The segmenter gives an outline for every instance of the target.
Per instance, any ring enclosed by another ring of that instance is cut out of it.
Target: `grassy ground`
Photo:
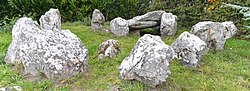
[[[0,87],[4,87],[9,86],[18,85],[29,91],[38,90],[65,90],[63,91],[72,90],[81,90],[94,91],[107,90],[114,87],[118,87],[122,90],[127,91],[133,91],[152,90],[150,87],[139,82],[135,81],[124,81],[120,79],[119,74],[118,68],[123,59],[128,56],[131,50],[139,38],[139,36],[130,35],[126,37],[117,37],[112,34],[102,32],[92,33],[89,26],[84,26],[80,23],[64,23],[62,26],[63,29],[69,29],[80,38],[89,51],[89,71],[85,74],[74,77],[67,79],[61,79],[56,82],[49,79],[43,79],[36,81],[32,81],[27,79],[20,75],[18,71],[10,69],[10,65],[4,65],[2,61],[9,45],[11,41],[11,32],[0,32]],[[196,68],[190,68],[184,67],[179,64],[177,60],[173,61],[170,65],[171,74],[166,83],[159,87],[173,91],[178,91],[182,90],[186,91],[196,91],[205,90],[209,91],[213,90],[218,91],[246,91],[250,89],[250,43],[249,41],[234,39],[229,39],[225,45],[225,50],[220,51],[216,52],[212,50],[206,55],[204,56],[202,61],[200,62],[200,66]],[[100,43],[111,38],[118,40],[121,46],[121,52],[118,57],[111,59],[107,58],[100,62],[97,57],[98,47]],[[169,45],[176,39],[181,32],[185,31],[185,29],[180,29],[182,30],[178,30],[178,35],[172,37],[168,37],[162,38],[164,42]]]

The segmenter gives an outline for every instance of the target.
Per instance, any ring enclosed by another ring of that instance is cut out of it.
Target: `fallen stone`
[[[23,63],[25,73],[30,74],[34,76],[38,76],[44,74],[48,78],[65,78],[72,77],[78,74],[86,71],[88,66],[88,50],[84,46],[79,38],[68,30],[60,30],[61,28],[59,26],[55,29],[46,27],[42,28],[35,22],[29,18],[25,17],[18,19],[14,26],[12,30],[12,41],[8,49],[6,56],[4,61],[9,64]],[[50,9],[56,12],[59,10]],[[60,15],[56,18],[59,19]],[[53,23],[47,23],[50,24],[55,24]],[[53,25],[47,25],[50,26],[55,26]],[[52,11],[47,11],[50,12]],[[56,15],[51,15],[54,16]],[[55,19],[50,19],[53,20]]]
[[[120,17],[114,19],[110,22],[111,32],[117,36],[127,36],[129,33],[129,29],[127,20],[123,19]]]
[[[97,29],[101,29],[103,26],[105,22],[105,18],[103,14],[97,9],[95,9],[92,15],[91,25],[91,29],[95,32],[99,30]]]
[[[173,13],[163,13],[161,18],[160,29],[161,36],[166,36],[167,35],[174,36],[177,30],[177,19],[176,21],[177,17],[178,16],[171,14]]]
[[[187,32],[183,32],[172,44],[171,46],[174,50],[177,57],[180,61],[181,64],[185,66],[191,67],[195,67],[199,64],[198,63],[202,57],[202,55],[206,54],[208,52],[208,48],[206,43],[198,37],[194,35]]]
[[[199,37],[204,41],[206,42],[209,48],[214,47],[215,47],[216,50],[222,50],[226,41],[226,39],[227,39],[233,36],[237,30],[236,28],[235,30],[235,26],[234,28],[231,21],[231,23],[229,22],[219,23],[219,22],[203,21],[205,22],[200,22],[193,26],[191,30],[191,33]]]
[[[167,80],[165,79],[169,76],[170,72],[169,67],[168,69],[169,63],[173,58],[174,52],[174,50],[172,48],[164,43],[159,36],[155,36],[148,34],[146,34],[140,38],[134,47],[129,56],[124,59],[121,64],[119,68],[121,78],[125,80],[132,80],[134,79],[139,81],[143,83],[152,86],[150,87],[154,87],[157,85],[161,84]]]
[[[110,39],[106,41],[99,45],[99,50],[98,48],[99,52],[98,50],[98,56],[99,60],[101,60],[105,57],[113,58],[114,57],[118,55],[120,51],[120,47],[117,40]]]

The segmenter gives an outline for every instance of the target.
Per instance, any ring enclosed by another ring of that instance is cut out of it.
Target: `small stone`
[[[148,34],[146,34],[140,38],[134,47],[129,56],[124,59],[121,64],[119,68],[121,78],[125,80],[132,80],[134,79],[139,81],[152,87],[154,87],[165,82],[170,73],[170,71],[168,67],[169,66],[169,62],[173,59],[174,51],[172,48],[164,43],[159,36],[155,36]]]
[[[111,39],[108,40],[99,45],[99,50],[98,48],[99,52],[98,50],[98,56],[99,60],[101,60],[105,57],[109,57],[112,58],[116,56],[120,53],[120,47],[117,40]]]
[[[17,86],[10,86],[12,87],[0,88],[0,91],[25,91],[21,88],[23,87]]]
[[[187,32],[183,32],[172,44],[171,46],[174,50],[177,57],[180,61],[181,64],[185,66],[191,67],[195,67],[199,64],[198,63],[202,57],[202,56],[208,52],[208,48],[206,43],[198,37],[194,35]]]

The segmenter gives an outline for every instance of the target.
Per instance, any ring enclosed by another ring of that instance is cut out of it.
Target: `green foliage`
[[[90,1],[93,6],[92,8],[100,9],[99,10],[103,13],[107,20],[112,20],[113,18],[120,17],[127,19],[131,18],[138,15],[146,13],[146,9],[147,10],[151,0],[90,0]]]
[[[26,15],[35,19],[38,20],[40,17],[42,15],[51,8],[55,8],[59,9],[60,12],[62,16],[63,21],[75,21],[79,20],[80,21],[86,16],[93,11],[91,11],[91,6],[88,0],[8,0],[9,4],[14,10],[13,12],[14,12],[17,14]]]

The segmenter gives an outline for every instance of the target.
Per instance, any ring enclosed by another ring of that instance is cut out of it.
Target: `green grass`
[[[66,79],[61,79],[58,81],[53,81],[49,79],[43,79],[36,81],[29,80],[20,75],[18,71],[11,69],[9,65],[5,65],[0,62],[0,87],[4,87],[9,86],[18,85],[29,91],[32,90],[60,90],[64,91],[73,90],[81,90],[94,91],[107,90],[114,86],[118,86],[121,90],[128,91],[133,91],[152,90],[149,86],[143,84],[137,81],[125,81],[120,79],[118,68],[123,59],[128,56],[131,50],[139,38],[139,36],[130,35],[126,37],[117,37],[113,34],[102,32],[92,33],[89,26],[84,26],[80,23],[65,23],[62,25],[62,29],[69,29],[80,38],[89,51],[89,68],[87,73],[70,78]],[[225,45],[224,50],[215,52],[216,51],[211,51],[205,55],[197,68],[189,68],[181,66],[177,60],[173,61],[170,65],[171,75],[167,78],[167,82],[161,86],[163,89],[167,89],[171,91],[182,90],[193,91],[197,91],[204,90],[209,91],[213,90],[218,91],[246,91],[250,89],[250,42],[244,40],[234,39],[232,38],[227,41]],[[100,62],[97,57],[98,47],[102,42],[109,39],[114,39],[118,40],[121,47],[121,53],[117,57],[112,59],[106,58]],[[9,31],[7,32],[0,32],[0,61],[2,61],[9,45],[11,41],[11,32]],[[163,40],[166,44],[170,45],[183,31],[190,31],[187,29],[179,29],[175,37],[164,37]]]

